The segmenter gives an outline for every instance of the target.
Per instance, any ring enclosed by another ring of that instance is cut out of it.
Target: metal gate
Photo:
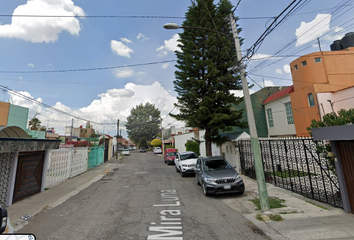
[[[342,207],[342,203],[337,176],[335,171],[327,159],[317,153],[316,145],[312,140],[307,138],[295,139],[259,139],[266,182],[273,184],[280,187],[310,198],[333,205],[338,207]],[[256,179],[252,149],[250,140],[243,140],[238,142],[241,164],[241,172],[245,175],[250,177]]]
[[[20,153],[18,160],[18,164],[17,169],[15,185],[13,197],[13,202],[15,202],[23,199],[40,192],[41,188],[43,169],[44,156],[45,152],[36,152],[30,153]]]
[[[354,142],[352,141],[339,141],[337,147],[338,145],[339,156],[340,154],[340,160],[342,165],[343,173],[347,190],[349,200],[351,208],[351,212],[354,213]]]

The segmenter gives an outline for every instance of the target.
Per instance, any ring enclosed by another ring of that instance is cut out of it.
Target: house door
[[[347,190],[352,213],[354,214],[354,141],[339,141],[338,144],[338,148],[340,159],[342,165],[343,173]]]
[[[109,139],[105,139],[105,143],[104,158],[104,162],[108,161],[108,157],[109,151],[108,153],[109,147]]]
[[[43,169],[44,156],[45,152],[35,152],[31,153],[27,152],[28,153],[20,153],[19,157],[18,162],[14,192],[13,197],[13,202],[15,202],[23,199],[40,192],[41,188],[42,177]]]

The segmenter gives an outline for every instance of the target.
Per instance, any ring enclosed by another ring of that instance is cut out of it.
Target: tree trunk
[[[211,129],[208,127],[206,127],[205,134],[206,150],[206,155],[208,156],[212,156],[211,142],[210,135]]]

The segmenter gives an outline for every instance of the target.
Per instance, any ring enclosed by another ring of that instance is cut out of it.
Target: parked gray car
[[[236,171],[234,167],[229,164],[223,157],[202,157],[198,158],[196,163],[195,170],[195,175],[196,183],[202,186],[203,192],[206,196],[211,194],[226,193],[238,193],[243,194],[245,188],[243,180],[240,174]]]

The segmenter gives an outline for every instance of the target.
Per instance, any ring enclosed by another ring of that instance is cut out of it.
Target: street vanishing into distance
[[[192,239],[220,240],[251,239],[267,239],[253,224],[239,213],[223,203],[222,198],[239,198],[243,195],[226,195],[205,197],[200,186],[197,185],[194,176],[181,177],[173,165],[166,165],[161,155],[156,155],[152,153],[141,153],[136,150],[131,152],[130,156],[126,156],[103,178],[55,208],[44,210],[31,219],[27,225],[18,232],[21,233],[33,233],[37,239],[114,239],[131,240],[146,239],[150,240],[165,239],[173,240]]]

